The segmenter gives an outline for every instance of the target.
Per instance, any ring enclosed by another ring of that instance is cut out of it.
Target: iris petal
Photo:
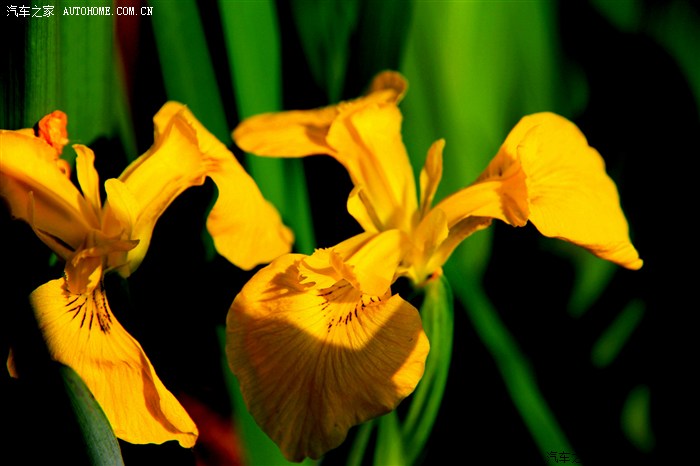
[[[445,144],[445,139],[440,139],[432,144],[427,155],[425,164],[420,174],[420,191],[421,217],[425,216],[430,209],[439,184],[442,178],[443,164],[443,159],[442,155]]]
[[[213,239],[218,252],[240,268],[248,270],[262,263],[267,263],[279,256],[290,251],[294,236],[290,229],[284,225],[276,208],[264,198],[252,177],[244,170],[231,151],[204,127],[184,105],[176,102],[167,102],[154,118],[158,134],[166,130],[168,122],[176,118],[181,118],[194,129],[204,168],[216,185],[218,192],[217,199],[207,218],[207,228]]]
[[[326,140],[331,125],[340,112],[338,104],[314,109],[259,114],[246,119],[239,124],[231,135],[238,146],[245,151],[261,156],[286,157],[301,157],[319,154],[331,155],[335,152]],[[407,81],[397,72],[385,71],[376,76],[369,88],[366,96],[355,99],[352,103],[361,106],[380,103],[399,103],[407,88]]]
[[[337,115],[337,110],[335,106],[314,109],[261,114],[246,119],[236,128],[232,134],[233,139],[240,148],[247,152],[262,156],[289,157],[300,157],[318,154],[329,154],[333,152],[326,142],[326,138],[330,125]]]
[[[469,186],[454,193],[440,201],[434,208],[443,211],[450,229],[468,217],[488,217],[502,220],[514,226],[524,226],[527,222],[529,211],[527,192],[524,173],[520,168],[519,163],[515,162],[514,168],[496,172],[497,174],[490,178],[481,179]],[[491,164],[495,161],[511,161],[502,157],[497,156]]]
[[[397,106],[407,88],[406,82],[400,74],[393,72],[383,72],[376,77],[365,96],[333,106],[310,110],[262,114],[244,120],[233,133],[234,140],[243,150],[262,156],[299,157],[317,154],[326,154],[334,157],[346,168],[356,188],[351,195],[348,204],[349,210],[366,231],[380,231],[393,228],[409,229],[417,203],[413,173],[400,132],[402,117]]]
[[[99,176],[94,166],[94,154],[92,150],[85,146],[81,145],[74,145],[73,147],[77,154],[76,162],[78,179],[83,195],[92,208],[96,218],[101,218],[102,204],[100,195]]]
[[[356,287],[364,293],[372,295],[383,295],[394,281],[396,270],[408,247],[408,239],[404,233],[396,229],[386,231],[376,235],[366,233],[357,236],[368,239],[360,244],[350,253],[343,249],[348,240],[333,248],[345,264],[352,269],[353,275],[357,281]]]
[[[344,279],[299,283],[299,266],[305,255],[285,255],[259,271],[244,287],[233,303],[227,319],[227,353],[232,370],[238,377],[245,400],[256,421],[279,446],[288,459],[298,461],[306,456],[317,458],[343,441],[350,427],[395,409],[399,402],[411,393],[422,376],[429,346],[416,309],[397,295],[372,296],[362,293]]]
[[[497,218],[516,226],[523,226],[529,219],[544,236],[563,239],[583,247],[600,257],[631,269],[639,269],[643,264],[629,237],[628,224],[620,206],[619,196],[615,184],[605,171],[605,164],[599,153],[589,146],[585,138],[575,125],[564,118],[550,113],[540,113],[524,117],[513,129],[497,154],[477,182],[445,199],[436,206],[446,213],[450,228],[469,216]]]
[[[374,226],[379,230],[394,228],[408,229],[417,205],[414,176],[401,135],[401,113],[395,104],[375,103],[367,99],[339,105],[340,113],[330,128],[327,141],[334,149],[334,156],[347,170],[355,186],[361,186],[380,224]]]
[[[128,266],[122,267],[119,271],[122,276],[127,277],[136,270],[142,261],[150,244],[153,229],[158,218],[179,194],[191,186],[201,185],[205,178],[205,166],[198,146],[195,132],[183,117],[174,117],[155,142],[152,148],[133,162],[119,178],[131,193],[130,197],[135,203],[130,210],[134,221],[130,238],[139,241],[139,245],[128,253]],[[120,233],[125,226],[118,221],[116,214],[110,204],[120,200],[108,198],[105,210],[103,230],[110,235]],[[114,210],[126,210],[126,207],[118,207]]]
[[[525,117],[516,127],[514,135],[508,137],[503,149],[517,155],[526,176],[530,210],[529,219],[544,236],[560,238],[584,247],[600,257],[631,269],[640,269],[642,262],[629,237],[627,221],[620,206],[620,200],[615,184],[606,173],[604,161],[598,152],[589,146],[584,136],[575,125],[564,118],[550,113],[542,113]],[[516,153],[511,152],[517,144]]]
[[[101,285],[88,294],[72,294],[64,279],[50,281],[35,290],[30,298],[52,358],[73,368],[81,377],[104,411],[118,437],[132,443],[161,443],[175,439],[184,447],[193,447],[198,434],[196,426],[174,396],[167,390],[158,377],[140,345],[117,321],[109,306]]]
[[[77,250],[90,230],[99,227],[99,219],[90,205],[60,169],[56,163],[56,151],[42,140],[20,131],[0,131],[0,196],[7,200],[12,215],[29,223],[51,249],[65,259],[73,251]]]
[[[385,70],[377,74],[373,79],[368,89],[367,94],[370,95],[385,91],[390,91],[386,94],[390,97],[387,101],[391,101],[398,104],[403,98],[408,88],[408,83],[401,73],[389,70]]]

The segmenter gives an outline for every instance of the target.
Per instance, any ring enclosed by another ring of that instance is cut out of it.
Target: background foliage
[[[228,134],[243,117],[265,111],[314,107],[359,95],[375,73],[388,68],[402,70],[411,85],[403,105],[403,136],[417,171],[432,140],[446,138],[445,177],[438,197],[471,183],[495,153],[510,128],[525,114],[550,109],[573,120],[605,158],[608,170],[617,183],[634,242],[646,263],[639,273],[618,269],[564,243],[542,238],[530,225],[516,230],[501,223],[465,241],[446,267],[455,302],[453,329],[454,340],[444,395],[435,425],[416,461],[433,465],[448,457],[480,464],[553,464],[566,451],[586,464],[674,464],[689,459],[695,399],[689,379],[697,366],[690,311],[697,307],[689,265],[698,253],[687,218],[693,193],[690,166],[698,154],[700,83],[700,12],[691,1],[635,1],[547,2],[358,0],[82,2],[55,0],[30,3],[55,6],[53,18],[19,18],[2,12],[0,128],[30,127],[43,115],[59,107],[69,114],[69,138],[94,148],[101,179],[114,177],[152,142],[152,116],[168,98],[186,103],[203,123],[234,150],[297,235],[296,251],[308,252],[337,242],[360,230],[344,208],[351,181],[341,167],[327,156],[296,160],[260,160],[235,149]],[[158,222],[148,256],[127,285],[115,279],[108,283],[110,299],[121,322],[140,341],[165,384],[179,397],[200,427],[201,439],[192,452],[173,445],[120,445],[124,463],[202,464],[283,464],[279,453],[248,417],[221,353],[221,331],[230,302],[253,272],[242,272],[216,255],[201,231],[215,188],[210,183],[181,195]],[[62,272],[28,226],[11,220],[3,206],[0,225],[4,247],[0,349],[13,348],[31,371],[19,381],[0,371],[0,413],[12,432],[1,453],[9,458],[90,461],[59,370],[47,362],[25,298],[31,290]],[[325,457],[321,464],[385,464],[398,453],[383,450],[402,435],[383,419],[379,435],[368,426],[353,430],[348,442]],[[64,16],[62,7],[93,5],[152,7],[152,16]]]

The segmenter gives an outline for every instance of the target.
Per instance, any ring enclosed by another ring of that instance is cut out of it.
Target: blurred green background
[[[692,459],[695,394],[690,379],[697,366],[691,314],[697,307],[692,268],[697,251],[689,221],[693,168],[700,128],[700,10],[693,1],[534,1],[266,0],[88,2],[112,8],[114,16],[65,16],[64,7],[87,6],[88,1],[31,1],[38,14],[53,6],[53,16],[21,17],[3,5],[0,129],[29,127],[55,108],[68,112],[70,141],[92,146],[101,180],[114,177],[152,142],[152,116],[168,99],[183,101],[218,138],[230,146],[297,234],[296,252],[329,246],[360,231],[344,207],[352,185],[346,172],[328,156],[298,160],[261,160],[241,153],[228,134],[242,118],[264,111],[315,107],[358,96],[377,71],[396,68],[406,75],[410,89],[401,107],[404,115],[403,136],[417,173],[433,140],[446,138],[445,173],[439,198],[469,184],[488,163],[512,126],[525,114],[546,110],[560,113],[575,122],[606,161],[608,172],[617,183],[633,241],[646,263],[638,273],[619,269],[565,243],[541,237],[532,226],[515,229],[499,223],[465,241],[445,268],[455,299],[453,345],[445,393],[434,428],[418,457],[418,464],[554,464],[575,459],[584,464],[681,464]],[[232,298],[253,272],[243,272],[216,255],[202,231],[215,186],[209,182],[180,196],[158,221],[146,260],[126,285],[115,278],[107,283],[112,306],[121,322],[142,344],[163,382],[183,403],[200,427],[200,442],[191,452],[170,444],[141,446],[120,443],[125,464],[283,464],[278,452],[247,416],[221,352],[221,329]],[[5,440],[1,460],[84,459],[80,437],[55,372],[45,359],[26,299],[31,290],[61,273],[61,265],[50,265],[50,253],[25,224],[12,221],[3,205],[1,230],[4,243],[0,351],[13,347],[37,370],[19,381],[0,374],[0,412],[14,433]],[[370,430],[354,429],[344,445],[327,455],[320,464],[382,464],[382,446],[394,443],[393,437],[369,437],[364,457],[353,441]]]

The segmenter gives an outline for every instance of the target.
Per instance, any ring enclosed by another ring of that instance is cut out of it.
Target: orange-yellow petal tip
[[[63,111],[57,110],[41,118],[38,124],[38,137],[44,140],[56,150],[58,154],[61,154],[64,146],[69,142],[67,131],[67,116]]]
[[[390,90],[395,93],[395,97],[394,101],[398,103],[401,101],[408,89],[408,82],[402,74],[395,71],[387,70],[379,73],[374,77],[370,85],[367,93],[369,94],[386,90]]]

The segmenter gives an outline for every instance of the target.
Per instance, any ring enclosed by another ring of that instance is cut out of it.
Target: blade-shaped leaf
[[[114,434],[110,424],[106,416],[88,388],[74,370],[67,366],[62,365],[59,370],[63,380],[65,388],[82,432],[88,455],[92,464],[96,466],[101,465],[124,465],[119,444]]]
[[[644,302],[640,300],[634,300],[627,305],[616,317],[610,325],[600,336],[593,346],[591,353],[591,359],[594,366],[599,367],[606,367],[612,363],[622,349],[634,330],[642,320],[645,310]]]
[[[229,131],[212,61],[196,2],[192,0],[178,1],[176,8],[171,2],[155,0],[149,2],[157,12],[151,18],[168,98],[182,103],[188,106],[206,128],[220,140],[227,144],[230,140]]]
[[[356,0],[308,0],[310,1],[292,2],[292,10],[302,44],[313,75],[318,85],[326,90],[329,102],[337,102],[341,98],[350,51],[350,39],[356,25],[360,3]]]
[[[405,455],[404,447],[398,415],[395,410],[381,417],[377,421],[377,439],[374,458],[374,466],[394,465],[395,466],[408,465]]]
[[[361,466],[371,437],[372,432],[375,426],[376,420],[371,420],[358,426],[353,444],[348,455],[346,466]]]
[[[414,464],[419,457],[430,436],[441,405],[447,381],[452,353],[454,322],[453,299],[451,288],[444,274],[439,278],[428,283],[425,290],[425,297],[421,307],[421,315],[424,329],[431,345],[430,352],[427,358],[425,372],[413,395],[407,416],[401,427],[403,437],[406,460],[408,464]]]
[[[563,451],[573,451],[555,416],[538,386],[536,377],[525,357],[483,290],[472,280],[465,277],[456,266],[449,266],[448,275],[453,280],[461,280],[463,285],[456,289],[456,294],[462,302],[477,332],[494,359],[513,402],[523,419],[540,451],[548,451],[559,448]]]
[[[219,4],[226,45],[240,119],[259,113],[282,110],[280,36],[275,5],[272,0],[264,0],[253,2],[229,2],[221,0]],[[278,207],[284,220],[295,232],[295,247],[298,252],[312,253],[315,243],[302,160],[261,158],[248,155],[246,165],[265,197]]]

